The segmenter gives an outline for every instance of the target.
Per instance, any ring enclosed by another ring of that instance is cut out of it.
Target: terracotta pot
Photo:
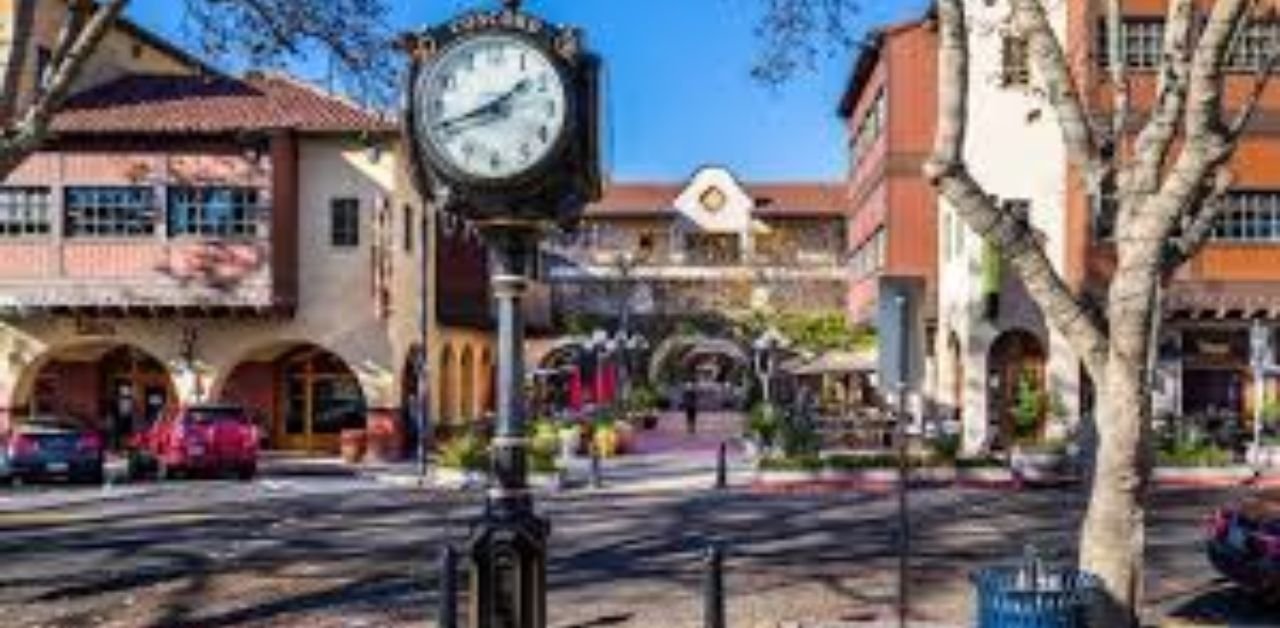
[[[343,461],[349,464],[355,464],[359,463],[363,460],[366,453],[368,437],[365,430],[344,430],[340,436],[340,450]]]

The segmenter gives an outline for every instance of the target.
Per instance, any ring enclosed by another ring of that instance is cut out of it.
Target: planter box
[[[432,470],[434,482],[437,486],[454,489],[477,489],[486,487],[489,482],[487,473],[482,471],[475,471],[452,468],[436,467]]]
[[[1246,458],[1247,462],[1252,466],[1256,468],[1280,468],[1280,446],[1264,445],[1259,448],[1250,447],[1247,453]]]
[[[824,478],[823,470],[756,470],[755,483],[768,485],[777,484],[796,484],[821,482]]]
[[[1014,475],[1010,469],[1003,467],[969,467],[969,468],[956,468],[956,481],[961,484],[984,485],[998,485],[1011,484],[1014,480]]]
[[[1161,484],[1193,486],[1213,486],[1236,485],[1249,481],[1255,477],[1255,473],[1252,468],[1239,466],[1229,467],[1158,467],[1153,472],[1153,480]]]

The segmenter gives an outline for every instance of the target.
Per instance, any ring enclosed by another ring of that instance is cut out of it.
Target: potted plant
[[[1261,443],[1255,444],[1251,443],[1248,452],[1249,463],[1258,468],[1273,467],[1280,466],[1280,434],[1276,433],[1277,423],[1280,423],[1280,397],[1273,394],[1267,396],[1260,410],[1263,432]]]
[[[1046,438],[1042,432],[1042,419],[1048,409],[1047,397],[1040,389],[1033,374],[1025,371],[1019,380],[1013,412],[1014,420],[1014,446],[1011,458],[1011,468],[1022,479],[1031,482],[1055,481],[1061,479],[1066,473],[1067,443],[1063,438]]]
[[[361,429],[347,429],[340,432],[340,450],[342,460],[347,464],[358,464],[364,459],[367,446],[367,434],[365,430]]]
[[[762,455],[770,455],[777,441],[781,426],[776,411],[770,406],[763,404],[757,404],[751,410],[749,414],[746,432],[748,439]]]
[[[611,419],[602,419],[593,426],[592,443],[595,451],[602,458],[613,458],[619,453],[619,434],[615,422]]]

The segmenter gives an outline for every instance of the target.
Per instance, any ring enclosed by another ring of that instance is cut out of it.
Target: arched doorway
[[[344,430],[366,428],[367,407],[360,381],[342,359],[332,352],[311,344],[293,343],[257,351],[233,369],[223,389],[222,399],[242,405],[253,412],[269,437],[268,446],[273,449],[317,453],[330,453],[338,451],[340,434]]]
[[[1042,436],[1048,411],[1048,397],[1046,393],[1046,354],[1042,343],[1034,334],[1021,330],[1010,330],[1001,334],[992,345],[988,359],[989,415],[995,437],[992,447],[1007,448],[1020,440],[1036,440]]]
[[[951,365],[951,377],[952,377],[950,394],[951,398],[951,418],[958,423],[963,423],[965,376],[965,362],[959,337],[953,330],[948,334],[947,343],[947,350]]]
[[[442,351],[441,363],[439,376],[440,416],[441,422],[446,425],[455,423],[457,418],[457,409],[456,389],[454,385],[456,368],[454,351],[451,345],[446,345]]]
[[[712,407],[727,407],[741,405],[746,401],[752,376],[750,357],[743,348],[731,340],[692,336],[670,338],[660,344],[651,359],[649,370],[650,380],[663,387],[671,400],[686,383],[695,383],[699,387],[702,404]]]
[[[117,450],[126,446],[131,436],[144,429],[160,417],[176,400],[175,386],[165,365],[153,356],[133,346],[113,343],[90,343],[54,349],[29,369],[25,382],[20,383],[13,403],[15,420],[37,415],[51,415],[70,420],[102,433],[109,447]]]
[[[475,388],[476,366],[472,349],[468,346],[462,352],[460,363],[460,382],[459,386],[461,401],[460,415],[463,421],[473,421],[476,417],[476,392]]]
[[[401,407],[401,420],[406,434],[410,443],[416,443],[419,436],[419,416],[423,412],[421,395],[422,385],[422,370],[424,366],[424,355],[420,345],[413,345],[407,353],[401,373],[401,385],[400,389]]]

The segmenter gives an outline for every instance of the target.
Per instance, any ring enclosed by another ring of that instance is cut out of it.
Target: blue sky
[[[587,29],[591,45],[604,55],[608,68],[610,150],[607,159],[612,176],[619,180],[680,180],[703,164],[726,165],[747,180],[841,179],[845,170],[844,133],[834,112],[855,52],[845,50],[824,61],[815,73],[803,75],[780,87],[763,86],[748,75],[759,43],[753,32],[765,0],[526,0],[525,7],[556,22],[577,24]],[[500,6],[497,0],[463,2],[458,0],[393,0],[395,26],[406,29],[443,20],[463,9]],[[181,4],[170,0],[134,0],[130,16],[141,24],[180,40],[182,34]],[[901,18],[919,11],[920,0],[868,0],[859,27]],[[292,70],[306,78],[323,78],[326,65],[322,58],[301,62]]]

